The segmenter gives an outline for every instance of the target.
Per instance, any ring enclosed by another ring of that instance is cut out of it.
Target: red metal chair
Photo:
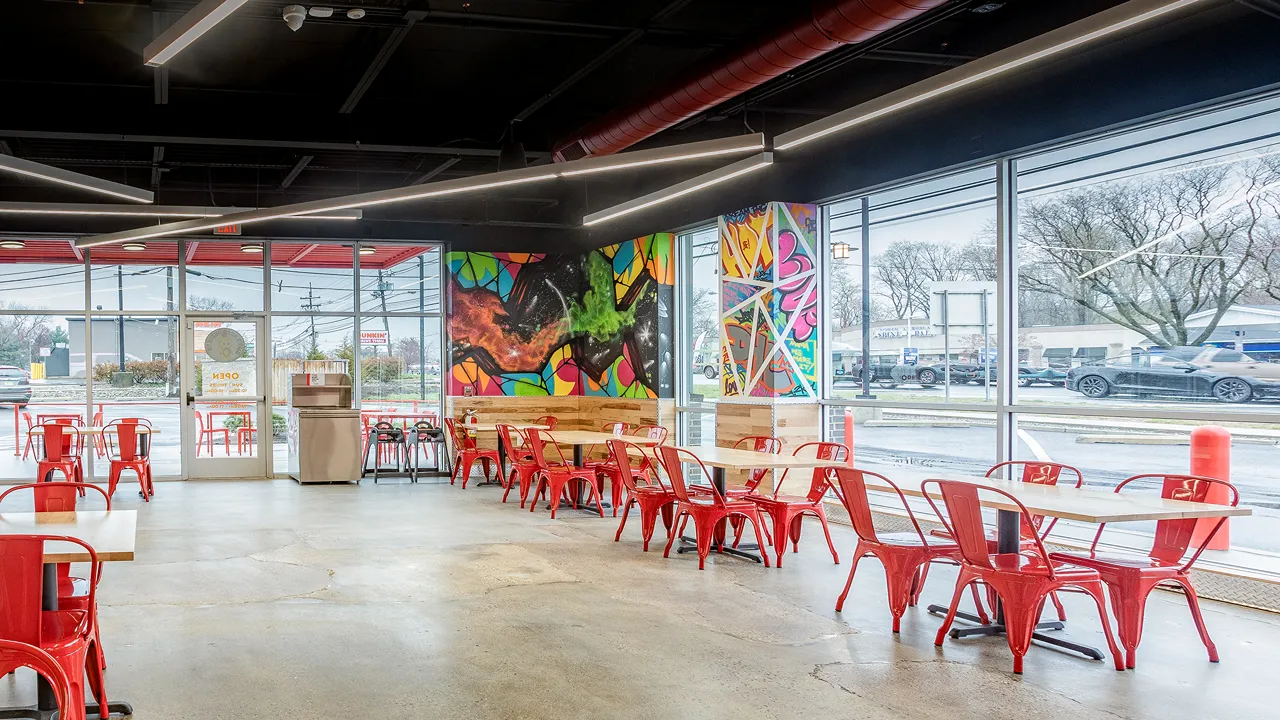
[[[981,581],[997,594],[1002,604],[1006,638],[1014,659],[1013,672],[1021,674],[1024,660],[1046,599],[1051,592],[1068,587],[1078,588],[1093,598],[1098,608],[1102,626],[1117,670],[1124,670],[1124,661],[1116,644],[1107,615],[1101,578],[1096,570],[1073,564],[1052,562],[1038,535],[1031,549],[1018,553],[990,554],[982,518],[979,491],[996,495],[1018,508],[1023,522],[1031,523],[1032,515],[1021,502],[1010,493],[963,482],[931,479],[921,484],[928,502],[959,546],[961,563],[954,594],[947,614],[935,640],[935,645],[941,646],[953,622],[964,590],[976,581]],[[942,513],[929,493],[929,486],[936,486],[948,512]]]
[[[52,422],[41,425],[43,432],[43,448],[44,456],[37,464],[37,480],[49,479],[54,471],[62,471],[67,481],[78,482],[83,481],[83,469],[80,456],[75,450],[80,447],[81,436],[78,428],[65,420],[60,422]]]
[[[566,491],[572,491],[569,496],[570,505],[576,510],[578,493],[584,484],[590,492],[588,499],[594,497],[600,517],[604,517],[598,477],[593,469],[576,467],[567,461],[561,449],[549,432],[531,428],[527,430],[531,450],[538,470],[535,476],[537,480],[531,497],[530,512],[536,510],[539,499],[545,491],[551,506],[551,518],[555,518],[557,510]],[[548,445],[554,448],[559,459],[558,463],[548,462],[546,449]]]
[[[140,491],[145,501],[149,502],[150,497],[154,495],[154,486],[148,453],[141,452],[143,445],[141,435],[138,431],[140,424],[122,419],[114,419],[106,426],[115,428],[115,442],[111,448],[108,495],[113,495],[124,470],[133,470],[137,476],[140,484]]]
[[[533,421],[534,424],[544,426],[549,430],[555,430],[558,424],[558,420],[555,416],[549,415],[545,415],[537,418]]]
[[[1083,487],[1084,479],[1080,470],[1072,466],[1046,461],[1005,461],[992,466],[984,475],[990,478],[998,473],[1006,480],[1018,480],[1025,483],[1044,485],[1056,485],[1065,470],[1076,477],[1075,488]],[[1025,550],[1034,544],[1034,537],[1045,539],[1056,523],[1058,518],[1051,518],[1046,526],[1044,516],[1033,515],[1030,524],[1022,524],[1020,530],[1020,544]],[[1065,610],[1056,592],[1049,595],[1060,620],[1067,620]],[[998,553],[997,533],[993,528],[986,531],[990,554]],[[936,529],[930,532],[934,536],[951,539],[946,529]],[[1010,471],[1021,469],[1020,477],[1012,477],[1013,472],[1007,472],[1006,467]]]
[[[839,489],[838,495],[847,511],[858,538],[847,582],[836,603],[836,612],[841,612],[849,592],[859,563],[864,556],[874,555],[885,569],[889,605],[893,619],[893,632],[900,632],[900,621],[907,608],[916,604],[926,576],[923,570],[936,560],[958,561],[960,548],[953,541],[940,539],[928,540],[899,487],[883,475],[854,468],[836,468],[834,472]],[[896,493],[915,532],[878,533],[875,527],[866,488],[866,476],[873,477]],[[981,622],[986,624],[989,620],[978,598],[976,587],[971,586]]]
[[[517,427],[507,424],[498,424],[496,427],[500,442],[505,450],[507,459],[511,464],[511,470],[503,479],[504,493],[501,501],[505,503],[513,487],[519,485],[520,508],[524,508],[533,479],[539,468],[528,446],[527,438]],[[515,438],[520,438],[520,443],[515,442]]]
[[[17,485],[10,487],[0,494],[0,505],[14,492],[29,489],[33,491],[33,508],[35,512],[76,512],[78,498],[84,496],[89,488],[103,496],[106,511],[111,509],[111,500],[109,494],[95,484],[57,481]],[[70,576],[71,563],[57,563],[56,568],[59,608],[66,610],[89,610],[88,597],[90,585],[99,582],[100,576],[91,580]],[[105,668],[105,658],[99,657],[100,664]],[[98,628],[95,618],[95,642],[97,638]],[[101,654],[101,643],[97,641],[97,651]]]
[[[252,425],[252,412],[247,411],[243,413],[238,413],[231,417],[241,417],[241,422],[235,429],[237,440],[238,455],[244,455],[246,447],[253,453],[253,447],[257,440],[257,428]]]
[[[68,720],[84,717],[84,709],[82,704],[78,716],[71,707],[71,685],[66,673],[53,656],[36,646],[13,640],[0,640],[0,671],[8,673],[19,667],[31,668],[46,680],[52,690],[58,710],[58,717]]]
[[[742,449],[771,454],[780,454],[784,444],[782,440],[771,436],[748,436],[742,438],[733,445],[733,449]],[[751,470],[748,476],[748,481],[744,487],[726,487],[726,493],[727,497],[744,497],[749,494],[754,493],[764,478],[768,477],[771,471],[767,469]]]
[[[90,436],[90,442],[91,448],[95,451],[98,458],[104,458],[106,455],[106,440],[105,435]],[[104,426],[104,411],[100,410],[94,414],[91,422],[91,426],[100,428]]]
[[[623,499],[623,514],[615,536],[615,542],[619,541],[632,505],[639,506],[641,517],[643,550],[647,552],[656,525],[657,517],[661,514],[669,536],[672,532],[674,517],[673,511],[677,498],[674,492],[662,483],[656,472],[650,472],[648,459],[643,448],[632,443],[619,439],[607,443],[617,474],[626,490]],[[644,459],[640,468],[633,468],[629,453],[633,449]],[[615,515],[617,504],[615,500]]]
[[[675,521],[685,518],[693,518],[699,561],[699,570],[703,569],[714,538],[719,553],[724,541],[724,525],[732,518],[742,518],[751,522],[755,531],[760,554],[765,567],[770,567],[770,562],[765,543],[761,533],[763,522],[757,505],[749,500],[723,497],[713,484],[709,493],[693,493],[685,482],[682,463],[687,461],[698,465],[704,477],[711,478],[711,474],[695,454],[686,450],[663,445],[658,447],[661,462],[665,469],[678,502]],[[679,533],[671,533],[663,557],[669,557],[671,548]]]
[[[69,543],[83,548],[90,557],[90,578],[100,578],[101,565],[93,548],[82,540],[73,537],[49,535],[0,535],[0,595],[5,598],[4,612],[0,614],[0,638],[35,646],[49,654],[65,673],[69,690],[66,707],[69,712],[65,717],[82,720],[85,716],[85,679],[96,698],[103,718],[108,715],[103,669],[100,665],[96,629],[96,582],[90,583],[86,604],[87,609],[42,610],[43,555],[45,542]],[[0,666],[0,674],[10,672],[15,667]]]
[[[33,450],[35,437],[32,431],[35,425],[30,412],[23,411],[22,417],[26,424],[26,442],[23,454],[23,460],[27,459],[30,452]]]
[[[1144,556],[1127,553],[1099,553],[1096,548],[1106,524],[1100,524],[1088,554],[1065,552],[1051,554],[1052,559],[1084,566],[1097,571],[1107,586],[1117,620],[1120,643],[1125,649],[1125,666],[1133,669],[1136,664],[1136,649],[1141,639],[1147,597],[1156,586],[1168,582],[1178,584],[1185,594],[1192,617],[1211,662],[1219,662],[1217,650],[1210,637],[1199,607],[1198,597],[1188,572],[1227,520],[1222,516],[1199,544],[1188,560],[1182,561],[1193,539],[1193,533],[1198,521],[1194,519],[1162,520],[1157,522],[1152,549]],[[1223,504],[1235,507],[1239,500],[1238,491],[1231,483],[1209,477],[1155,473],[1136,475],[1121,482],[1114,490],[1118,493],[1135,480],[1159,477],[1162,481],[1161,498],[1197,502],[1210,502],[1210,491],[1215,485],[1227,487],[1230,500]]]
[[[212,416],[206,421],[200,412],[194,412],[197,423],[197,434],[196,455],[200,455],[201,445],[207,441],[207,445],[210,456],[214,455],[214,439],[217,434],[222,433],[226,455],[229,456],[230,429],[223,427],[219,428],[213,426]]]
[[[785,471],[770,495],[749,494],[745,498],[755,503],[770,517],[772,528],[772,541],[775,549],[776,567],[782,567],[788,539],[792,540],[793,552],[797,552],[804,515],[811,515],[819,519],[835,564],[839,564],[839,558],[831,538],[824,507],[823,499],[830,486],[830,469],[814,468],[809,492],[803,496],[780,494],[780,490],[790,471]],[[814,448],[816,458],[843,462],[848,456],[848,448],[842,444],[825,442],[811,442],[800,445],[792,454],[796,457],[808,448]],[[740,534],[740,528],[734,529]]]
[[[583,453],[582,467],[608,466],[611,462],[607,446],[602,448],[597,444],[591,444]],[[600,432],[611,434],[616,437],[620,437],[630,432],[631,427],[629,423],[623,422],[608,422],[601,425]],[[593,459],[593,455],[602,450],[605,455]]]
[[[492,468],[497,468],[497,473],[501,472],[499,455],[497,449],[484,449],[478,448],[475,438],[470,436],[463,425],[452,418],[446,418],[445,423],[454,441],[455,456],[451,478],[451,486],[461,474],[462,489],[466,488],[472,467],[477,460],[481,462],[485,480],[489,481]]]
[[[610,480],[611,500],[614,515],[616,518],[620,499],[624,493],[622,477],[611,457],[595,466],[601,478]],[[645,437],[651,440],[656,440],[658,445],[664,444],[667,437],[668,431],[664,427],[653,425],[643,425],[638,427],[632,432],[633,436]]]

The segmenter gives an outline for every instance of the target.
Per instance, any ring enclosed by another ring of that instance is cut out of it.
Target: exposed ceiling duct
[[[948,2],[944,0],[829,0],[815,5],[810,13],[773,35],[743,48],[708,68],[654,94],[648,101],[612,113],[556,145],[554,155],[557,161],[572,160],[591,155],[606,155],[618,152],[842,46],[867,41]]]

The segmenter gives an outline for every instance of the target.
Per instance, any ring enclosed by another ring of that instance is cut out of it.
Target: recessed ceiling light
[[[134,242],[125,242],[120,245],[122,250],[134,252],[142,251],[146,250],[146,244],[143,242],[132,241]]]
[[[260,254],[264,252],[264,246],[259,243],[245,243],[240,246],[241,251],[245,253],[255,253]]]
[[[359,248],[359,255],[372,255],[376,253],[376,247],[364,245]]]
[[[349,19],[356,20],[362,19],[365,15],[365,10],[358,8],[353,8],[348,10],[346,14]]]
[[[0,240],[0,248],[12,250],[16,250],[25,248],[25,241],[14,239],[7,239],[5,240]]]
[[[312,17],[319,18],[330,18],[333,14],[333,9],[328,7],[313,7],[308,10],[308,14]]]

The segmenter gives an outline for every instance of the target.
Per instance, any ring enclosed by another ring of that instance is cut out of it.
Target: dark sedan
[[[1136,395],[1142,397],[1173,397],[1210,398],[1223,402],[1241,403],[1254,399],[1280,398],[1280,366],[1255,361],[1237,350],[1216,348],[1176,347],[1163,352],[1143,353],[1112,358],[1099,363],[1072,368],[1067,375],[1065,387],[1091,398],[1102,398],[1112,395]]]
[[[15,366],[0,366],[0,403],[15,404],[21,407],[25,407],[32,397],[32,389],[27,375],[25,371]]]

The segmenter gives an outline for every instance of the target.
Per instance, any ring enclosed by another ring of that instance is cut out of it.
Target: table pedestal
[[[994,611],[995,615],[994,622],[985,624],[975,615],[964,612],[957,612],[955,618],[977,626],[968,628],[953,628],[948,635],[953,639],[976,636],[996,636],[1005,634],[1004,615],[1001,601],[997,597]],[[1020,522],[1021,516],[1017,511],[998,510],[997,525],[997,549],[1000,554],[1018,553],[1021,548]],[[1075,652],[1095,660],[1102,660],[1106,657],[1099,649],[1045,634],[1040,631],[1055,631],[1065,629],[1065,623],[1056,620],[1038,623],[1032,636],[1034,640]],[[929,604],[927,610],[932,614],[946,616],[949,607]]]

